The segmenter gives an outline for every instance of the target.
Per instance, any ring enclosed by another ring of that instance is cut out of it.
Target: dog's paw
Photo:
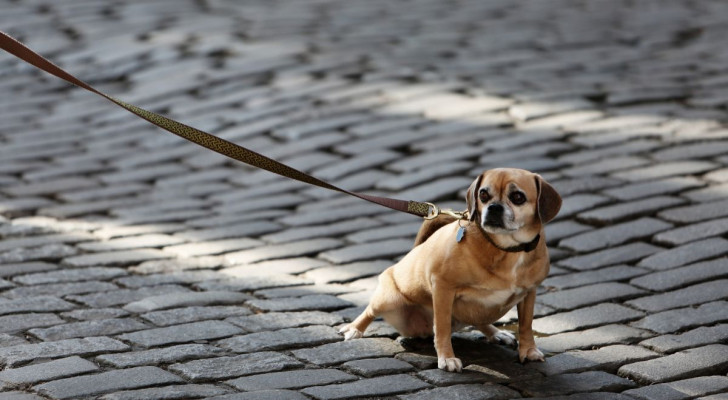
[[[545,362],[544,355],[538,348],[534,347],[528,348],[519,348],[518,353],[519,351],[519,358],[521,363],[523,363],[527,360],[532,361],[538,361]]]
[[[491,343],[501,344],[506,346],[515,348],[517,346],[517,342],[515,336],[511,332],[502,330],[498,330],[497,332],[490,336],[486,336],[486,340]]]
[[[361,338],[363,335],[363,333],[357,329],[349,325],[346,325],[339,330],[339,333],[344,334],[344,337],[345,341]]]
[[[438,368],[444,370],[451,372],[462,372],[462,361],[458,358],[450,358],[438,357]]]

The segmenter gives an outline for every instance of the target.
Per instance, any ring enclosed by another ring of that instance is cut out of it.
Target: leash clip
[[[465,219],[469,218],[467,217],[468,211],[455,211],[451,209],[442,209],[433,203],[425,202],[430,208],[430,209],[424,219],[431,220],[437,218],[441,214],[449,215],[459,220]]]

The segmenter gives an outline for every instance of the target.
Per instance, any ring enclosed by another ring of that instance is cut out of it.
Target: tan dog
[[[544,360],[542,352],[536,347],[531,326],[537,287],[549,273],[549,261],[543,225],[555,217],[561,207],[561,199],[558,193],[538,175],[521,169],[492,169],[484,172],[471,184],[466,196],[470,221],[456,221],[454,217],[442,216],[424,223],[419,232],[414,247],[401,261],[384,271],[379,277],[379,283],[367,308],[358,318],[340,330],[347,340],[360,337],[375,317],[381,316],[405,337],[432,336],[434,327],[434,342],[438,357],[438,368],[460,372],[463,363],[454,354],[451,341],[452,329],[467,325],[474,326],[484,333],[489,341],[515,345],[515,338],[511,333],[499,330],[491,325],[517,304],[518,313],[519,360]]]

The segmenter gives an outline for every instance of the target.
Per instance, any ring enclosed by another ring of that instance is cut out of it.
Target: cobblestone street
[[[728,400],[728,2],[719,0],[457,0],[198,0],[94,1],[0,0],[0,28],[77,76],[113,96],[230,140],[349,190],[465,210],[465,191],[475,177],[490,167],[518,167],[540,173],[565,199],[560,215],[546,227],[552,270],[538,292],[534,330],[547,362],[520,364],[515,349],[486,342],[482,333],[470,327],[453,335],[453,345],[466,366],[462,374],[439,371],[431,339],[403,339],[385,322],[375,321],[362,339],[345,342],[337,330],[361,312],[372,294],[379,274],[410,250],[422,219],[245,166],[168,133],[101,98],[43,73],[0,50],[0,400],[65,399],[192,399],[241,400],[426,399]],[[517,330],[515,308],[498,322],[502,329]]]

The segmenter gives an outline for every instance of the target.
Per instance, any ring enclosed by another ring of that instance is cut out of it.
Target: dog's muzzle
[[[487,226],[499,228],[505,228],[504,219],[504,208],[502,204],[494,203],[489,205],[486,209],[485,215],[484,219],[483,224]]]

